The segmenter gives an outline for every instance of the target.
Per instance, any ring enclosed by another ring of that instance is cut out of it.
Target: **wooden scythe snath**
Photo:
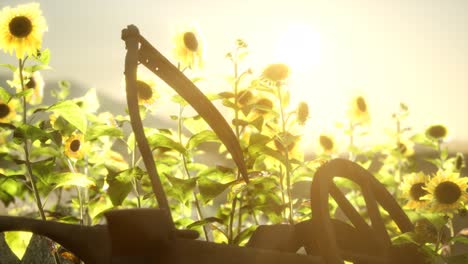
[[[366,170],[351,161],[340,159],[332,160],[319,168],[314,177],[311,189],[311,203],[313,218],[296,224],[264,225],[258,227],[245,247],[196,240],[198,233],[192,230],[177,230],[174,225],[167,199],[157,172],[151,151],[145,137],[138,107],[136,88],[136,76],[138,63],[142,64],[156,74],[179,93],[209,124],[231,154],[244,180],[248,183],[247,172],[240,146],[230,126],[206,97],[174,66],[142,37],[135,26],[131,25],[122,31],[122,38],[126,44],[125,72],[127,88],[127,100],[135,137],[152,183],[153,189],[160,209],[130,209],[109,211],[104,214],[108,225],[83,226],[54,222],[49,222],[21,217],[0,216],[0,232],[11,231],[28,231],[51,238],[75,254],[87,264],[229,264],[344,264],[344,260],[350,260],[357,264],[424,263],[414,247],[393,247],[379,212],[378,203],[386,210],[402,232],[412,231],[414,227],[406,215],[383,185],[379,182]],[[333,178],[338,176],[347,178],[360,186],[366,203],[371,225],[367,223],[333,182]],[[329,194],[333,197],[349,220],[351,224],[330,217],[328,209]],[[295,253],[302,247],[306,250],[307,255]]]
[[[170,86],[196,110],[200,115],[210,126],[229,151],[241,174],[244,180],[248,183],[247,171],[240,145],[231,127],[207,97],[176,67],[171,63],[139,33],[138,27],[130,25],[122,31],[122,39],[125,40],[127,52],[125,60],[125,70],[127,102],[132,126],[139,149],[149,176],[151,180],[153,189],[160,208],[168,211],[170,216],[170,210],[165,193],[163,189],[151,151],[144,133],[138,106],[137,89],[137,71],[138,63],[140,63],[158,76]]]

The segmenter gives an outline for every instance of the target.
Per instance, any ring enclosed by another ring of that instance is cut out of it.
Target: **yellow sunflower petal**
[[[41,48],[43,33],[47,31],[47,24],[45,19],[42,15],[42,12],[38,3],[29,3],[31,4],[18,5],[15,9],[8,6],[3,8],[0,12],[0,48],[11,54],[15,51],[17,58],[22,59],[27,55],[34,55]]]
[[[180,65],[181,68],[203,68],[204,42],[201,36],[200,32],[196,26],[191,25],[189,26],[185,26],[178,30],[174,37],[175,46],[174,51],[175,58]]]
[[[350,103],[350,105],[348,111],[348,116],[351,121],[352,122],[358,124],[365,124],[369,122],[370,120],[370,115],[368,109],[368,105],[365,99],[362,95],[358,95],[354,97],[353,97]]]
[[[468,177],[459,177],[457,173],[439,172],[428,182],[426,189],[428,193],[424,198],[430,202],[430,211],[443,213],[450,215],[457,210],[463,207],[468,201]]]
[[[0,100],[0,123],[10,123],[16,116],[15,105],[15,101],[11,100],[11,101],[7,103]]]
[[[413,173],[405,176],[402,183],[401,188],[403,195],[407,200],[407,202],[404,207],[411,209],[421,209],[426,207],[429,202],[422,198],[429,193],[425,188],[427,185],[428,180],[428,176],[421,172],[419,173]]]
[[[82,134],[72,134],[65,142],[64,149],[64,153],[67,157],[75,159],[81,159],[84,157],[84,153],[85,145],[84,138]]]

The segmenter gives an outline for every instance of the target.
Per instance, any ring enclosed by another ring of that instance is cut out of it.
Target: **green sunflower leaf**
[[[234,244],[239,245],[241,244],[249,238],[250,238],[253,233],[257,227],[258,226],[253,225],[245,229],[236,236],[233,241]]]
[[[468,254],[464,254],[460,255],[453,256],[446,258],[448,264],[464,264],[468,263]]]
[[[196,184],[197,178],[183,179],[173,177],[167,174],[163,175],[168,179],[171,184],[173,188],[170,189],[170,192],[175,195],[178,199],[179,201],[184,202],[188,201],[193,195]]]
[[[182,106],[187,106],[188,104],[188,103],[182,96],[178,95],[175,95],[171,98],[171,102],[172,101]]]
[[[95,186],[95,182],[91,178],[84,174],[78,173],[67,172],[65,173],[61,173],[54,175],[54,177],[53,181],[56,185],[56,188],[64,186],[74,186],[86,188],[93,186]]]
[[[86,116],[81,108],[75,103],[68,100],[66,101],[59,102],[49,107],[48,110],[59,116],[60,116],[66,120],[71,124],[81,131],[82,133],[86,134],[87,125],[87,121]]]
[[[468,236],[458,235],[456,236],[454,236],[451,240],[452,242],[456,242],[464,244],[467,244],[468,246]]]
[[[230,183],[224,184],[218,182],[207,178],[200,178],[198,182],[199,184],[199,189],[202,200],[205,204],[209,202],[225,191],[231,184]]]
[[[121,205],[131,191],[132,189],[132,182],[134,178],[140,178],[144,172],[137,167],[119,172],[121,173],[113,175],[109,175],[107,179],[107,183],[109,184],[109,188],[107,189],[107,193],[113,205],[117,206]]]
[[[411,243],[414,244],[419,244],[415,241],[414,236],[414,232],[408,232],[401,234],[392,238],[392,244],[394,245],[398,245]]]
[[[187,148],[188,150],[192,150],[202,143],[209,142],[220,142],[220,141],[218,137],[213,131],[209,130],[204,130],[192,136],[187,143]]]
[[[0,64],[0,67],[4,67],[9,69],[13,72],[15,72],[17,68],[17,67],[11,64]]]
[[[222,193],[228,188],[235,183],[233,171],[226,171],[222,168],[208,168],[208,169],[199,173],[198,184],[201,198],[204,203],[207,203]]]
[[[65,100],[68,96],[70,93],[71,82],[64,80],[62,80],[58,82],[59,90],[53,90],[51,91],[51,95],[59,100]]]
[[[4,89],[4,88],[0,86],[0,102],[4,102],[5,103],[9,101],[11,97],[10,93]]]
[[[151,148],[153,149],[159,147],[163,147],[172,149],[184,154],[186,153],[186,150],[180,143],[176,142],[170,138],[160,133],[157,133],[152,135],[148,136],[148,142]]]
[[[98,126],[93,126],[89,128],[87,133],[85,137],[85,140],[90,141],[94,140],[100,137],[105,136],[120,138],[124,137],[123,136],[123,132],[120,129],[106,125],[96,125]]]
[[[38,61],[45,65],[48,65],[50,61],[51,54],[49,49],[48,48],[41,51],[40,52],[35,58]]]
[[[202,219],[203,220],[196,221],[187,226],[187,229],[193,229],[197,227],[206,225],[207,224],[216,222],[222,224],[223,224],[223,220],[221,218],[215,217],[209,217]]]
[[[28,89],[21,92],[17,92],[19,93],[14,94],[14,97],[19,98],[26,97],[30,95],[34,92],[33,89]]]
[[[32,233],[30,232],[17,231],[13,232],[5,232],[5,241],[11,250],[16,256],[20,261],[23,257],[29,244],[32,237]]]
[[[33,142],[37,140],[44,141],[51,138],[50,137],[48,133],[37,127],[25,124],[24,124],[19,127],[16,128],[13,134],[13,141],[17,144],[21,144],[27,139],[31,140]]]
[[[34,65],[26,67],[24,69],[25,72],[34,73],[34,72],[44,70],[51,69],[51,67],[45,64],[37,64],[39,65]]]
[[[90,113],[94,113],[99,109],[100,105],[98,97],[96,91],[96,89],[92,88],[88,90],[81,100],[82,100],[82,104],[81,107],[85,112]]]

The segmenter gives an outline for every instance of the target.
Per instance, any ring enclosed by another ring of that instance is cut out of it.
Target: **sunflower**
[[[403,195],[407,198],[408,202],[406,203],[405,207],[409,209],[420,209],[426,206],[430,202],[422,198],[429,193],[425,188],[427,185],[428,180],[428,176],[421,172],[419,173],[414,173],[409,175],[404,178],[401,188]]]
[[[368,110],[368,106],[364,97],[360,95],[353,97],[348,111],[348,115],[350,119],[353,123],[361,124],[368,123],[370,120],[370,116]]]
[[[8,123],[12,121],[16,116],[15,106],[13,101],[11,101],[7,103],[0,100],[0,123]]]
[[[277,63],[275,64],[271,64],[267,66],[264,70],[262,74],[262,78],[263,77],[274,82],[284,81],[285,80],[289,77],[290,71],[289,67],[285,64],[281,63]]]
[[[445,213],[450,215],[454,211],[463,207],[464,204],[468,202],[468,177],[458,177],[458,175],[454,173],[448,173],[438,172],[428,183],[424,189],[429,193],[422,198],[427,199],[430,203],[432,211]]]
[[[433,125],[427,128],[426,131],[426,136],[432,139],[440,140],[446,137],[447,135],[447,128],[444,126],[439,124],[437,125]]]
[[[466,166],[465,161],[464,154],[462,153],[457,153],[456,156],[454,163],[454,168],[455,166],[456,171],[460,171],[461,170]]]
[[[289,132],[280,132],[273,136],[273,143],[274,149],[276,149],[280,154],[285,155],[287,151],[289,159],[303,160],[303,156],[304,156],[300,146],[301,136],[299,135],[295,135]]]
[[[85,144],[83,135],[81,134],[73,134],[65,140],[64,153],[67,157],[75,159],[82,159],[84,155]]]
[[[32,105],[36,105],[41,103],[43,98],[44,88],[44,81],[40,72],[36,71],[31,73],[24,71],[23,74],[23,79],[24,77],[23,83],[26,89],[32,89],[32,93],[26,96],[26,101]],[[13,82],[9,83],[14,87],[16,87],[16,92],[18,93],[22,91],[20,76],[19,71],[15,71],[13,78]]]
[[[297,116],[297,120],[300,125],[305,125],[306,122],[309,117],[309,107],[307,103],[302,101],[298,104],[298,106],[296,112]]]
[[[153,78],[149,75],[142,71],[138,71],[137,75],[136,90],[137,88],[138,101],[139,105],[149,105],[153,103],[159,96],[155,89],[156,84]]]
[[[324,134],[321,134],[318,139],[319,140],[319,144],[321,149],[324,154],[331,154],[335,152],[336,150],[336,145],[333,136]]]
[[[396,149],[397,153],[401,154],[402,156],[407,157],[412,156],[414,153],[414,143],[410,141],[405,141],[401,140],[403,141],[398,142]]]
[[[0,12],[0,48],[11,54],[15,49],[17,58],[22,59],[27,55],[34,55],[41,48],[42,42],[42,37],[44,32],[47,31],[47,24],[45,19],[42,15],[42,12],[38,3],[29,3],[31,4],[18,5],[15,9],[8,6],[3,8]]]
[[[194,26],[187,26],[187,27],[180,29],[176,34],[174,38],[175,45],[174,52],[175,57],[179,64],[182,69],[187,67],[192,69],[197,67],[200,68],[203,66],[203,41],[200,34],[198,29]]]

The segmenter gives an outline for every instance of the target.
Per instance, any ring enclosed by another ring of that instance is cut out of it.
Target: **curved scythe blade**
[[[170,86],[192,106],[210,126],[224,144],[230,153],[240,172],[244,180],[248,183],[247,171],[240,145],[232,129],[227,122],[216,108],[206,96],[178,69],[171,63],[155,48],[143,37],[140,34],[140,42],[141,46],[139,52],[139,61],[150,70],[158,76]]]

